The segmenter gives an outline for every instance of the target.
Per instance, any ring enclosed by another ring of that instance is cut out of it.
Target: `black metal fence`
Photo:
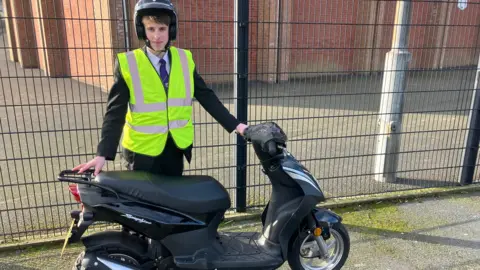
[[[477,153],[479,143],[478,68],[480,48],[480,1],[468,1],[466,8],[457,1],[436,1],[282,0],[278,1],[218,0],[175,0],[180,19],[178,46],[192,50],[199,72],[233,114],[250,125],[273,120],[284,128],[289,137],[288,148],[318,179],[328,198],[345,197],[413,189],[450,186],[480,182]],[[69,0],[63,1],[19,0],[3,0],[0,60],[0,229],[0,242],[62,235],[72,209],[77,207],[66,186],[55,181],[59,172],[91,159],[95,154],[109,90],[113,80],[113,64],[115,53],[141,46],[135,38],[132,20],[134,0]],[[227,134],[213,118],[195,102],[195,148],[192,163],[186,165],[186,174],[208,174],[217,178],[229,190],[235,210],[242,211],[265,205],[269,198],[269,184],[248,144],[234,134]],[[385,65],[388,52],[399,60],[402,55],[411,55],[407,70]],[[392,47],[392,38],[407,30],[408,47]],[[125,169],[119,156],[107,165],[106,170]],[[399,14],[408,20],[401,24]],[[395,76],[400,84],[389,82]]]

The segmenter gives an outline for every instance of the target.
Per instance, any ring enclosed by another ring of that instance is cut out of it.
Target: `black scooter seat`
[[[176,177],[157,175],[140,171],[111,171],[100,173],[94,180],[103,186],[108,187],[120,193],[128,195],[150,203],[163,206],[179,211],[189,213],[203,213],[214,212],[228,209],[231,205],[230,197],[226,190],[217,180],[210,176],[198,175],[200,176],[182,176]]]

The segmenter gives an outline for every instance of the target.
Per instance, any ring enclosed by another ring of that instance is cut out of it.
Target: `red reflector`
[[[76,184],[70,184],[69,187],[69,189],[73,196],[77,202],[81,203],[81,199],[78,191],[78,185]]]

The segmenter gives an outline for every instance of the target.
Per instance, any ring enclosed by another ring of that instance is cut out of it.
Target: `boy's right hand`
[[[81,173],[90,168],[93,167],[95,168],[94,175],[95,176],[100,172],[105,163],[105,157],[101,156],[97,156],[87,163],[85,163],[78,165],[74,168],[73,167],[72,171],[77,171],[78,169],[78,173]]]

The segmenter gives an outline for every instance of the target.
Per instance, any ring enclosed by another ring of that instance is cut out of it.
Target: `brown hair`
[[[171,21],[171,20],[170,16],[166,13],[163,13],[158,15],[152,16],[153,15],[147,16],[145,16],[141,19],[151,20],[155,22],[160,24],[164,24],[168,26],[170,25]]]

